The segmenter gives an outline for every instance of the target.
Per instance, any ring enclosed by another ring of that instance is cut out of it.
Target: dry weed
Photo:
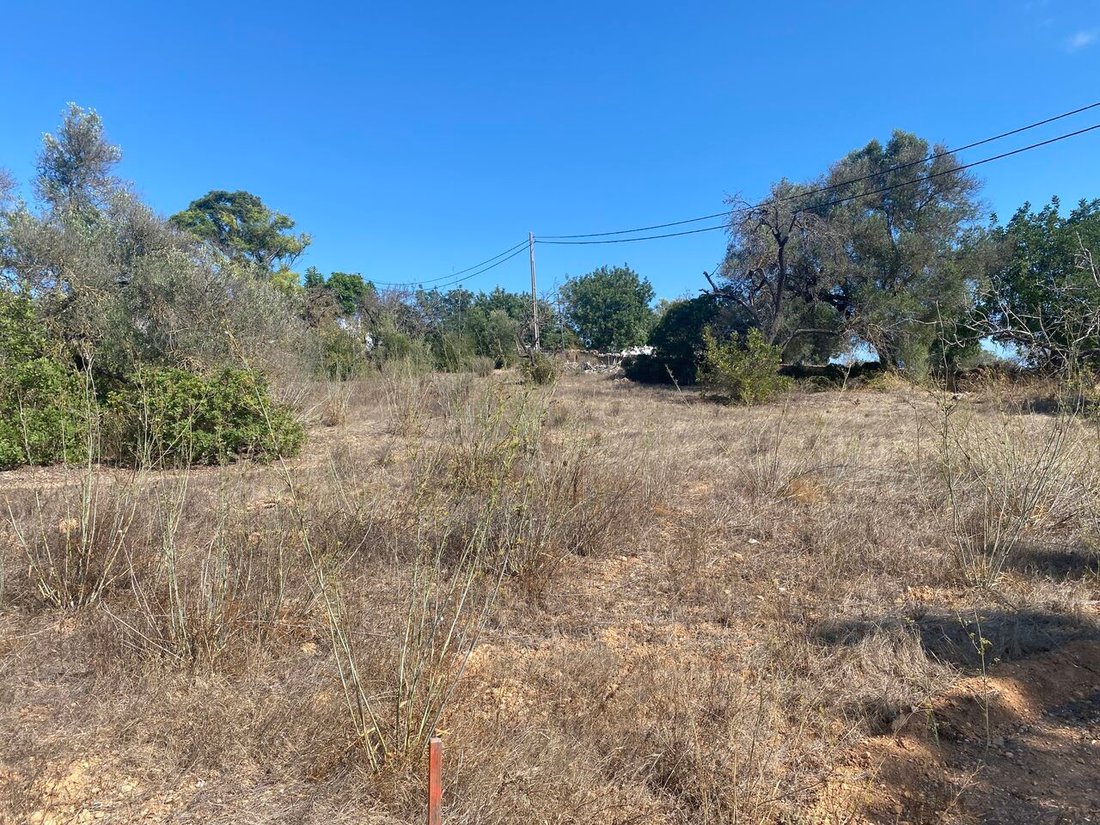
[[[862,801],[881,791],[873,773],[861,772],[854,792],[831,784],[868,740],[915,721],[934,727],[930,700],[975,663],[969,632],[988,640],[988,659],[1022,657],[1095,633],[1097,506],[1093,435],[1078,423],[1015,413],[997,418],[962,400],[931,460],[920,419],[939,421],[935,403],[911,393],[820,392],[766,407],[732,408],[703,404],[689,391],[646,389],[589,376],[566,376],[551,387],[524,386],[509,374],[429,376],[406,364],[364,383],[297,388],[319,420],[323,396],[335,391],[341,420],[311,440],[313,454],[285,462],[139,474],[22,471],[0,480],[9,522],[0,551],[0,731],[8,735],[0,764],[0,820],[102,813],[114,821],[407,822],[422,819],[421,747],[433,731],[445,737],[446,811],[455,821],[504,824],[513,821],[681,823],[857,821]],[[968,541],[977,579],[989,581],[990,560],[1001,559],[995,592],[960,586],[960,556],[945,553],[945,536],[953,549]]]
[[[1091,460],[1096,446],[1084,443],[1075,417],[1061,414],[1037,421],[1001,415],[992,420],[957,414],[955,406],[946,405],[939,428],[939,470],[950,520],[950,540],[961,571],[970,583],[990,587],[1000,580],[1007,564],[1029,538],[1071,528],[1092,506],[1096,481]]]

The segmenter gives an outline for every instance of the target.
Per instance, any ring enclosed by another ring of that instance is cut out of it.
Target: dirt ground
[[[603,376],[566,376],[548,398],[548,431],[584,443],[590,466],[631,480],[645,510],[619,510],[598,551],[578,548],[535,576],[506,581],[492,616],[473,649],[437,729],[445,744],[447,822],[499,822],[1051,823],[1100,822],[1100,578],[1091,544],[1094,511],[1067,511],[1056,496],[1033,519],[995,589],[977,588],[962,580],[950,559],[948,515],[929,456],[945,406],[1028,439],[1050,422],[981,393],[947,400],[919,390],[822,392],[752,409],[719,407],[678,391],[642,389]],[[7,531],[6,597],[0,597],[0,770],[0,820],[48,825],[91,822],[419,822],[420,768],[369,777],[349,756],[347,744],[325,751],[341,708],[326,631],[291,627],[234,665],[181,670],[111,653],[99,608],[43,609],[20,583],[26,564]],[[366,390],[337,427],[313,426],[307,453],[288,466],[303,481],[346,463],[382,490],[423,435],[393,426],[399,404]],[[191,470],[191,485],[216,489],[231,472],[240,508],[262,514],[282,506],[283,484],[269,466]],[[0,474],[0,497],[12,513],[73,484],[73,470],[38,467]],[[1073,449],[1094,451],[1065,472],[1080,485],[1097,458],[1095,438],[1082,426]],[[117,485],[131,483],[125,470],[109,470]]]

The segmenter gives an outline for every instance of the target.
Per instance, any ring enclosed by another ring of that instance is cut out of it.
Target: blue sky
[[[728,194],[759,198],[776,178],[811,178],[847,152],[898,127],[955,146],[1100,99],[1100,3],[1081,0],[895,3],[794,1],[786,4],[717,2],[395,3],[31,2],[8,0],[0,14],[5,32],[0,72],[0,164],[27,180],[43,133],[55,128],[67,100],[97,109],[125,155],[121,171],[160,212],[170,215],[210,189],[247,189],[295,219],[315,240],[300,265],[359,272],[380,281],[408,281],[446,274],[484,260],[527,236],[612,230],[718,212]],[[537,247],[540,286],[547,288],[603,264],[630,263],[666,298],[696,291],[724,251],[723,232],[613,246]],[[1005,218],[1021,202],[1100,197],[1100,131],[982,168],[984,200]],[[1100,109],[1005,142],[966,153],[964,161],[1100,122]],[[465,284],[473,289],[524,288],[529,278],[525,255]]]

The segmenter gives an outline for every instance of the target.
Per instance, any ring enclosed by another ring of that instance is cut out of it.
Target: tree
[[[690,385],[696,383],[698,363],[702,354],[704,332],[715,325],[724,326],[723,319],[728,313],[724,312],[721,302],[712,294],[704,294],[695,298],[668,302],[649,335],[648,344],[654,348],[651,355],[640,355],[624,360],[623,366],[628,378],[645,383],[671,383]]]
[[[230,192],[215,190],[192,202],[186,210],[170,217],[169,221],[172,225],[209,243],[232,261],[254,266],[270,275],[279,269],[289,268],[311,242],[309,234],[293,235],[295,222],[287,215],[268,209],[258,196],[245,191]]]
[[[359,315],[373,296],[377,294],[373,284],[364,280],[359,273],[332,272],[328,278],[326,285],[331,290],[346,316],[350,317]]]
[[[95,110],[86,110],[70,102],[57,133],[44,135],[42,148],[37,161],[36,192],[56,212],[67,210],[87,212],[102,207],[118,184],[111,172],[121,159],[121,149],[106,140],[101,119]]]
[[[746,311],[767,344],[780,346],[787,361],[809,356],[822,360],[846,348],[852,335],[872,345],[886,365],[920,375],[927,369],[932,351],[951,352],[942,344],[943,330],[958,330],[972,308],[976,281],[964,265],[965,244],[978,212],[975,181],[957,168],[956,158],[910,133],[897,131],[886,145],[873,141],[834,164],[826,176],[802,185],[783,181],[773,186],[770,197],[757,206],[734,201],[730,223],[731,241],[714,293]]]
[[[6,209],[15,201],[17,185],[14,176],[6,169],[0,167],[0,212]]]
[[[478,355],[492,358],[498,367],[510,366],[518,357],[518,343],[520,339],[519,323],[503,309],[496,309],[483,305],[479,305],[472,308],[466,320],[465,328],[474,343],[474,352]]]
[[[275,344],[292,339],[296,331],[287,301],[266,282],[242,273],[242,266],[214,258],[212,251],[175,231],[110,174],[122,152],[105,141],[99,116],[71,106],[58,132],[44,137],[35,189],[39,203],[0,209],[0,275],[10,291],[33,300],[36,320],[50,336],[51,350],[80,367],[117,378],[127,376],[139,363],[213,365],[238,355],[263,361],[279,351]]]
[[[850,330],[873,345],[884,365],[922,375],[941,329],[963,320],[971,308],[974,283],[958,261],[967,232],[978,216],[977,181],[958,168],[958,160],[942,146],[934,146],[910,133],[895,131],[886,146],[874,140],[832,167],[827,181],[836,188],[828,193],[827,217],[844,239],[845,259],[841,283],[849,302]]]
[[[1050,372],[1071,375],[1081,367],[1100,368],[1100,278],[1097,273],[1097,252],[1100,248],[1100,199],[1080,202],[1068,215],[1062,217],[1057,197],[1036,213],[1028,203],[1021,207],[1004,227],[994,227],[989,233],[989,283],[981,307],[986,330],[995,340],[1013,347],[1034,366]]]
[[[718,297],[740,309],[760,331],[767,345],[778,345],[790,360],[810,353],[823,360],[834,354],[842,342],[841,329],[851,306],[840,282],[841,244],[823,209],[812,209],[813,185],[796,185],[785,180],[773,185],[769,199],[755,206],[738,199],[731,199],[730,242],[719,276]]]
[[[599,350],[615,350],[644,343],[654,322],[654,314],[651,305],[655,293],[650,283],[624,264],[620,267],[603,266],[583,276],[570,279],[562,288],[561,293],[568,321],[586,347]]]

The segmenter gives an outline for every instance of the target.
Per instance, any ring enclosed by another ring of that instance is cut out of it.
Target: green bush
[[[27,297],[15,294],[4,289],[0,289],[0,365],[6,366],[43,356],[47,350],[47,341],[46,330],[38,316],[33,302]]]
[[[672,383],[672,377],[676,374],[671,372],[671,368],[666,361],[657,356],[641,354],[636,356],[626,356],[621,363],[625,377],[636,382],[650,384],[667,384]]]
[[[454,332],[448,332],[433,336],[430,340],[430,344],[436,369],[445,372],[463,372],[472,371],[476,354],[473,340],[467,336]]]
[[[367,363],[364,344],[351,333],[334,324],[316,330],[313,345],[315,349],[314,370],[321,377],[333,380],[345,380],[363,372]]]
[[[708,294],[693,299],[676,302],[668,308],[651,333],[648,341],[654,348],[654,357],[658,362],[645,376],[643,368],[639,370],[644,376],[634,380],[668,383],[674,381],[682,385],[696,384],[698,377],[697,373],[702,347],[704,330],[717,325],[720,319],[720,309],[714,298]]]
[[[380,365],[387,362],[401,362],[402,368],[411,373],[427,373],[434,369],[434,356],[428,343],[423,338],[415,338],[391,326],[386,326],[377,332],[376,343],[371,353],[371,359]]]
[[[700,383],[712,394],[736,403],[752,404],[765,402],[789,388],[792,380],[778,374],[781,364],[780,347],[768,345],[758,329],[750,329],[743,344],[736,337],[724,343],[718,341],[710,329],[704,331],[704,355],[699,371]]]
[[[521,371],[527,381],[541,385],[549,384],[556,380],[560,371],[557,363],[552,357],[540,352],[532,352],[520,362]]]
[[[126,463],[158,464],[168,462],[193,463],[223,463],[239,457],[266,459],[297,454],[304,441],[304,430],[287,409],[272,403],[264,378],[254,371],[230,368],[205,376],[174,368],[155,368],[141,367],[125,388],[110,393],[107,404],[109,427],[118,459]]]
[[[16,364],[6,363],[0,371],[0,469],[8,469],[25,464],[46,465],[65,461],[69,462],[86,461],[88,454],[88,428],[95,402],[79,374],[53,359],[41,357]]]

